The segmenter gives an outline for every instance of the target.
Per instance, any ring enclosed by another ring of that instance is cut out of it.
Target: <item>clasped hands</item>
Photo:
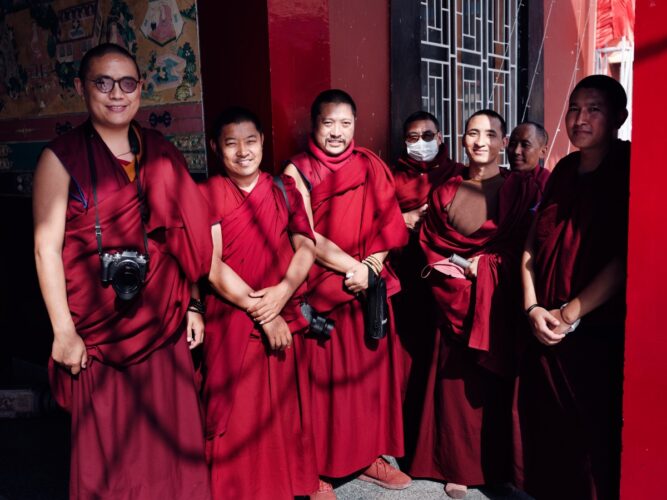
[[[528,315],[531,328],[533,333],[539,342],[548,346],[556,345],[564,339],[570,329],[571,325],[562,319],[562,311],[559,309],[548,310],[541,307],[535,307]]]
[[[246,310],[253,320],[262,327],[272,350],[282,351],[291,347],[292,341],[292,335],[286,322],[280,315],[280,313],[291,296],[293,291],[285,281],[282,281],[276,285],[252,292],[248,294],[251,299],[255,299],[254,303]]]

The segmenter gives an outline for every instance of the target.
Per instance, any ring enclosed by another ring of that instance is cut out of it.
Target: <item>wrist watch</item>
[[[568,323],[563,319],[565,323],[570,325],[568,330],[565,333],[567,334],[573,332],[579,325],[581,321],[581,318],[578,318],[577,320],[572,323]],[[567,302],[560,306],[560,311],[562,312],[565,307],[570,303],[568,302]],[[562,315],[561,313],[561,317],[562,319]]]

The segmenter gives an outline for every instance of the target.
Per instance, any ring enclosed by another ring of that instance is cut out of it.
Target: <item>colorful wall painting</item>
[[[31,171],[42,147],[52,138],[74,127],[85,118],[85,109],[82,99],[75,93],[74,82],[83,53],[99,43],[110,42],[123,46],[137,59],[145,83],[142,92],[142,106],[138,118],[142,125],[158,129],[180,147],[188,159],[192,172],[206,172],[206,166],[196,5],[195,0],[46,0],[39,1],[15,0],[0,3],[0,177],[12,172],[16,174],[9,184],[6,178],[0,179],[0,195],[17,186],[20,171],[21,195],[29,191],[29,183],[23,173]]]

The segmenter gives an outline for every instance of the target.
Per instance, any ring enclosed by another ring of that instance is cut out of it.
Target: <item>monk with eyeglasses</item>
[[[205,459],[203,425],[190,351],[203,341],[203,307],[192,284],[208,272],[212,255],[209,208],[189,174],[182,154],[158,132],[141,128],[134,120],[139,108],[142,80],[136,62],[124,48],[106,43],[85,53],[75,85],[89,112],[87,122],[52,141],[43,151],[35,172],[33,205],[36,265],[41,289],[55,336],[49,370],[54,397],[72,415],[70,499],[207,499],[211,497]]]

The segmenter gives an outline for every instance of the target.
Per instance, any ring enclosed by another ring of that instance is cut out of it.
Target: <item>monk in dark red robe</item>
[[[206,296],[207,318],[203,369],[206,416],[207,454],[211,469],[214,498],[261,500],[289,499],[317,491],[318,480],[308,395],[308,377],[305,365],[297,363],[297,356],[303,356],[302,332],[308,324],[299,310],[304,290],[303,283],[314,260],[314,239],[302,199],[291,177],[283,176],[278,181],[260,170],[263,137],[260,123],[254,114],[242,108],[229,108],[219,116],[211,145],[224,162],[224,173],[211,176],[202,188],[220,224],[213,232],[215,250],[210,279],[216,293]]]
[[[414,476],[427,477],[447,482],[445,490],[453,498],[463,498],[467,486],[504,483],[510,478],[512,384],[515,366],[512,322],[517,305],[513,297],[518,260],[530,213],[538,188],[533,179],[512,173],[501,173],[498,164],[499,154],[506,143],[504,121],[494,111],[484,110],[472,115],[467,123],[463,143],[470,160],[469,167],[458,166],[451,177],[432,190],[421,234],[421,242],[430,270],[428,277],[440,316],[416,453],[410,471]],[[461,266],[448,260],[455,254],[464,260]]]
[[[208,272],[212,252],[209,209],[187,171],[184,158],[162,135],[130,123],[139,106],[140,86],[135,62],[125,50],[107,43],[88,52],[82,61],[80,79],[76,80],[77,90],[85,97],[91,120],[50,143],[41,156],[35,177],[34,204],[36,259],[41,288],[54,330],[52,358],[49,369],[53,393],[58,403],[72,413],[72,439],[70,499],[209,499],[210,493],[204,450],[203,423],[187,340],[192,348],[202,341],[203,327],[200,314],[188,312],[192,283]],[[149,267],[138,294],[129,300],[117,295],[112,286],[104,286],[100,278],[102,266],[99,252],[111,254],[125,250],[146,254]]]
[[[398,456],[403,455],[403,441],[401,411],[401,378],[399,348],[390,311],[388,333],[382,340],[372,340],[365,335],[363,292],[368,286],[368,273],[374,268],[387,282],[387,293],[390,297],[399,290],[398,279],[382,264],[389,250],[406,244],[407,231],[395,198],[393,182],[389,169],[375,154],[366,149],[355,146],[353,139],[356,108],[350,96],[341,90],[328,90],[319,95],[311,110],[314,129],[307,151],[292,158],[285,171],[295,179],[311,210],[317,244],[317,262],[309,274],[307,300],[315,309],[336,322],[329,340],[306,339],[306,361],[311,375],[311,397],[319,474],[326,477],[343,477],[362,470],[361,478],[395,489],[408,487],[410,479],[378,456],[384,454]]]
[[[563,158],[554,168],[524,250],[522,269],[524,303],[532,333],[520,370],[516,400],[522,439],[515,458],[515,478],[518,486],[539,499],[575,498],[580,499],[613,499],[619,497],[620,447],[625,296],[624,289],[628,207],[629,143],[614,139],[627,116],[625,92],[619,83],[607,76],[595,75],[579,82],[572,93],[565,121],[569,138],[578,151]]]
[[[408,245],[392,253],[390,258],[401,284],[401,292],[393,296],[392,300],[396,316],[397,332],[405,351],[404,364],[405,383],[404,410],[404,422],[406,453],[405,461],[409,462],[414,452],[431,357],[436,327],[435,316],[436,307],[428,283],[421,278],[421,271],[427,263],[419,243],[418,233],[422,217],[426,211],[428,198],[432,187],[444,181],[453,173],[457,164],[450,159],[447,148],[443,142],[437,118],[428,112],[418,111],[409,116],[404,123],[403,130],[406,147],[392,168],[395,183],[396,195],[406,225],[411,232]]]
[[[539,196],[541,197],[550,174],[549,170],[542,165],[547,153],[548,141],[548,133],[541,124],[531,121],[527,121],[520,124],[511,132],[507,148],[507,155],[511,170],[514,172],[524,172],[524,175],[531,175],[539,187]]]

